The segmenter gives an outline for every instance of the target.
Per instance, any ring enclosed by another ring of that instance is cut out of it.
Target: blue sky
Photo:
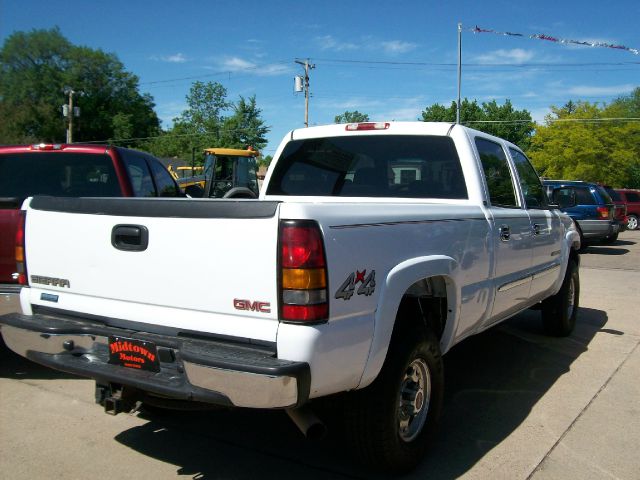
[[[311,73],[310,125],[332,123],[336,115],[351,109],[366,113],[374,120],[415,120],[426,107],[438,102],[447,105],[456,98],[457,22],[463,23],[462,45],[463,59],[462,96],[483,101],[510,99],[517,109],[528,109],[537,120],[542,120],[550,105],[562,105],[569,100],[608,102],[640,85],[640,57],[626,51],[561,44],[527,38],[530,34],[544,34],[567,39],[623,45],[640,49],[640,2],[628,0],[615,2],[561,1],[515,2],[511,0],[430,2],[426,1],[328,0],[316,3],[284,0],[242,1],[83,0],[0,0],[0,42],[13,32],[58,26],[65,37],[73,43],[116,54],[127,70],[139,76],[141,92],[152,94],[165,129],[185,108],[185,98],[193,81],[216,81],[227,87],[229,100],[255,95],[264,119],[271,129],[265,154],[272,154],[286,131],[304,126],[304,96],[293,92],[293,77],[303,71],[293,60],[309,58],[316,67]],[[483,28],[522,33],[522,38],[467,31],[477,25]]]

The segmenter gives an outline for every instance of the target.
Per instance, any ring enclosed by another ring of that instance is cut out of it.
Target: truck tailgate
[[[61,310],[168,327],[189,331],[204,332],[275,342],[277,330],[277,262],[278,202],[246,200],[241,201],[170,199],[109,199],[34,197],[27,212],[26,235],[27,268],[31,287],[29,295],[32,304]]]

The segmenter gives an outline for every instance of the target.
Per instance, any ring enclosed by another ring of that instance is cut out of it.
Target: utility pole
[[[461,70],[462,48],[461,43],[462,23],[458,23],[458,66],[457,71],[458,75],[457,96],[456,122],[456,124],[460,124],[461,95]]]
[[[73,143],[73,117],[79,117],[80,113],[79,108],[73,106],[73,96],[77,93],[81,95],[84,92],[77,92],[70,87],[65,87],[64,93],[68,95],[68,104],[63,106],[63,116],[66,116],[68,121],[68,125],[66,133],[66,143],[69,144]]]
[[[296,60],[295,59],[295,63],[302,65],[305,71],[304,82],[305,104],[305,127],[308,127],[308,122],[309,100],[309,70],[315,68],[315,65],[309,63],[309,59],[304,60],[306,61]]]

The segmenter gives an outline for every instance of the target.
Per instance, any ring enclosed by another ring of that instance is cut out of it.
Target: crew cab
[[[0,233],[0,305],[4,311],[17,310],[19,305],[18,294],[20,289],[14,256],[16,245],[16,234],[22,229],[23,213],[20,209],[23,199],[38,194],[66,197],[177,196],[180,192],[176,183],[158,160],[148,154],[135,150],[103,145],[85,145],[77,144],[67,145],[37,144],[17,146],[0,146]]]
[[[579,294],[579,235],[572,220],[548,201],[538,176],[518,146],[459,124],[414,122],[367,123],[301,128],[286,135],[276,152],[258,199],[80,199],[37,196],[26,201],[25,258],[21,262],[23,314],[0,316],[1,333],[8,347],[37,363],[96,379],[96,399],[110,414],[132,409],[139,402],[164,406],[171,401],[194,401],[235,407],[285,409],[302,431],[313,437],[323,431],[313,407],[326,396],[341,402],[349,440],[367,465],[395,472],[408,471],[420,461],[436,426],[443,402],[444,378],[442,355],[463,339],[487,329],[530,307],[540,308],[544,328],[552,335],[570,335],[576,322]],[[184,244],[203,254],[191,265],[183,263],[179,277],[168,265],[180,263]]]

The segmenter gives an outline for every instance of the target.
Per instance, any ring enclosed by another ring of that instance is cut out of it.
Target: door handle
[[[510,227],[507,225],[503,225],[499,227],[499,233],[501,241],[506,242],[510,240]]]
[[[116,249],[126,251],[143,251],[147,249],[148,245],[148,230],[145,226],[139,225],[117,225],[113,227],[111,235],[111,243]]]
[[[541,226],[538,224],[533,224],[533,232],[534,236],[542,234],[541,233]]]

